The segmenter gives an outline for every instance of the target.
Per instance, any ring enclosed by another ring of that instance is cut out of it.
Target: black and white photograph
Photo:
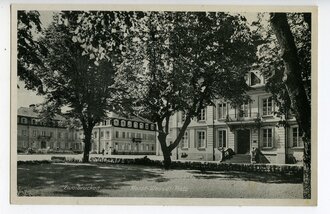
[[[216,205],[316,205],[317,183],[317,140],[316,133],[317,112],[316,69],[317,7],[266,7],[158,6],[138,7],[118,5],[73,6],[57,5],[47,6],[18,4],[11,7],[12,36],[11,110],[11,204],[63,204],[83,202],[90,204],[136,204],[142,201],[148,204],[165,205],[169,204],[188,205],[210,203]]]

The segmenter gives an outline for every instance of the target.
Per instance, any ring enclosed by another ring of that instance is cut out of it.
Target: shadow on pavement
[[[89,197],[98,196],[102,196],[102,191],[107,190],[115,190],[128,185],[126,182],[137,181],[144,179],[156,179],[157,182],[164,182],[167,180],[162,177],[161,171],[157,172],[157,170],[151,170],[147,167],[142,168],[138,166],[129,165],[129,166],[122,165],[118,166],[117,165],[89,164],[42,164],[28,165],[20,164],[18,168],[17,176],[18,180],[18,187],[41,193],[39,194],[43,195],[43,191],[47,192],[47,196],[91,196]]]
[[[277,174],[271,173],[256,173],[248,172],[228,171],[214,172],[210,171],[202,172],[202,171],[195,170],[189,172],[192,173],[195,178],[200,179],[214,179],[233,180],[237,180],[250,181],[266,183],[302,183],[302,178],[300,177],[295,177]]]

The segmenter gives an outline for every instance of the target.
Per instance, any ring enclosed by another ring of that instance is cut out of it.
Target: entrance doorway
[[[46,143],[47,142],[43,141],[41,143],[41,149],[46,149]]]
[[[237,130],[237,153],[240,154],[248,154],[250,151],[250,130],[248,129],[245,129],[241,130]]]

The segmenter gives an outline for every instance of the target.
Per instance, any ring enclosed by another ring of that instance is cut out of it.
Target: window
[[[31,121],[34,126],[36,124],[36,120],[35,119],[31,119],[33,120]]]
[[[50,135],[48,136],[53,137],[53,132],[50,132]]]
[[[140,146],[140,150],[143,151],[144,149],[144,145],[142,143]]]
[[[238,112],[239,113],[238,117],[249,117],[250,115],[250,104],[248,103],[246,104],[242,104],[239,109]]]
[[[23,117],[22,119],[21,117],[21,123],[26,124],[27,123],[27,119]]]
[[[227,144],[226,139],[227,141],[226,134],[226,130],[219,130],[218,133],[219,134],[218,137],[218,147],[227,147],[226,142]]]
[[[109,139],[110,137],[110,132],[108,130],[106,133],[106,138]]]
[[[97,137],[97,132],[94,132],[94,139],[98,138]]]
[[[227,104],[225,103],[219,103],[218,106],[218,119],[223,119],[227,117]]]
[[[58,132],[58,139],[61,139],[62,135],[61,137],[61,132]]]
[[[295,147],[303,147],[303,143],[301,137],[302,137],[301,133],[302,133],[299,129],[298,127],[293,127],[292,130],[292,146]]]
[[[104,132],[102,130],[100,133],[100,138],[103,138],[104,136]]]
[[[115,133],[115,137],[118,138],[119,138],[119,132],[117,130]]]
[[[65,139],[68,139],[68,133],[65,133]]]
[[[206,117],[206,112],[204,107],[203,110],[202,108],[198,116],[198,120],[203,121],[204,121]]]
[[[141,133],[137,133],[137,137],[136,135],[137,138],[141,138]]]
[[[273,106],[273,102],[271,97],[270,97],[266,99],[263,99],[263,115],[271,115],[272,113]]]
[[[121,120],[121,126],[124,127],[126,126],[126,121],[125,120]]]
[[[123,132],[122,133],[122,138],[125,138],[125,134],[127,133]]]
[[[262,136],[263,142],[263,147],[267,147],[265,148],[269,147],[269,148],[273,147],[273,138],[272,129],[270,128],[265,129],[261,130],[263,131],[263,138]]]
[[[146,134],[143,134],[143,140],[146,140],[147,139]]]
[[[46,136],[46,131],[41,131],[41,135],[44,136]]]
[[[37,130],[33,130],[33,136],[36,137],[37,135]]]
[[[188,132],[186,131],[182,138],[182,142],[181,140],[182,144],[182,148],[188,148]]]
[[[145,149],[147,150],[145,151],[149,151],[149,145],[146,145]]]
[[[135,138],[135,133],[131,133],[131,137],[134,138]]]
[[[197,144],[198,148],[205,148],[205,131],[197,131]]]
[[[22,135],[25,136],[27,135],[27,130],[22,130]]]
[[[130,139],[130,134],[132,133],[128,132],[127,133],[127,138]]]
[[[251,73],[251,77],[250,75],[251,79],[250,81],[251,81],[250,85],[251,83],[251,86],[256,85],[261,83],[261,79],[255,74],[252,72]]]

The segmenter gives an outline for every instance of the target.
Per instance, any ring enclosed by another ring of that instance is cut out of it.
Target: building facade
[[[92,144],[92,153],[102,154],[108,155],[112,154],[125,155],[156,155],[156,128],[154,124],[147,120],[143,118],[137,117],[125,118],[118,115],[114,113],[110,113],[108,118],[102,122],[97,124],[93,129]],[[83,139],[83,133],[81,129],[81,139]]]
[[[301,132],[294,117],[288,117],[286,125],[280,125],[283,118],[276,115],[275,113],[278,109],[271,95],[265,91],[265,79],[257,72],[255,71],[248,74],[247,82],[253,89],[248,92],[252,101],[237,108],[231,106],[230,102],[223,100],[215,100],[215,106],[209,106],[201,111],[199,117],[193,120],[188,127],[177,149],[173,151],[174,159],[201,160],[220,160],[221,156],[221,150],[231,148],[236,154],[247,155],[251,154],[251,150],[258,149],[262,155],[262,162],[282,164],[289,163],[302,163],[303,157],[303,143],[301,137]],[[172,117],[170,122],[171,130],[167,142],[168,144],[174,141],[180,130],[184,121],[184,113],[178,112]]]
[[[31,104],[29,108],[25,107],[21,107],[18,109],[17,120],[17,151],[22,153],[30,151],[43,153],[50,152],[65,152],[74,151],[78,152],[82,151],[82,147],[81,143],[78,138],[78,133],[75,129],[70,129],[60,124],[65,119],[57,114],[51,124],[47,124],[42,121],[39,115],[35,110],[35,106]]]

